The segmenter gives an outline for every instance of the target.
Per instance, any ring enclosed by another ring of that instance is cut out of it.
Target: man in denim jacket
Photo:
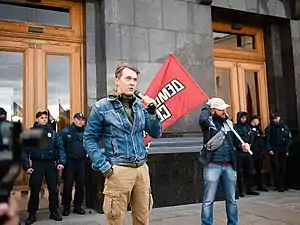
[[[145,145],[143,132],[144,130],[153,138],[159,138],[162,132],[162,125],[160,120],[156,113],[156,109],[152,107],[148,107],[150,103],[156,104],[154,100],[146,96],[139,102],[134,96],[134,92],[136,88],[139,72],[137,68],[127,63],[123,63],[117,67],[115,74],[115,83],[118,90],[109,93],[108,97],[100,100],[96,103],[92,110],[85,130],[83,139],[84,145],[92,162],[92,168],[103,173],[106,178],[103,194],[104,194],[103,210],[107,217],[108,225],[119,225],[123,224],[124,219],[128,204],[130,202],[132,211],[133,225],[143,224],[144,225],[149,224],[149,216],[152,206],[152,198],[150,188],[150,183],[149,170],[146,161],[147,153]],[[100,140],[104,146],[105,151],[102,153],[99,145]]]

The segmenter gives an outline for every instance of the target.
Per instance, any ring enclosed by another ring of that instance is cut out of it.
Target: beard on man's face
[[[212,116],[216,119],[222,120],[226,120],[227,117],[225,112],[221,114],[218,115],[215,111]]]

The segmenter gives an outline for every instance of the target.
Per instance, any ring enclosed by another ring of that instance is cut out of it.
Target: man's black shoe
[[[266,187],[262,186],[263,187],[258,187],[257,189],[258,191],[267,192],[269,191]]]
[[[74,213],[81,215],[84,215],[85,213],[85,211],[81,208],[83,207],[75,207],[74,209]]]
[[[52,211],[49,218],[56,221],[61,221],[62,219],[62,218],[58,213],[57,211]]]
[[[36,215],[34,214],[29,214],[29,216],[25,222],[25,225],[30,225],[34,223],[35,221],[36,223]]]
[[[62,215],[64,216],[68,216],[70,213],[70,208],[66,208],[68,207],[64,208],[63,209]]]
[[[281,192],[284,192],[284,189],[280,189],[277,191]]]
[[[244,197],[245,195],[245,193],[244,192],[240,192],[239,195],[239,197]]]
[[[252,191],[248,191],[247,190],[246,195],[260,195],[260,193],[255,191],[254,191],[250,190]]]

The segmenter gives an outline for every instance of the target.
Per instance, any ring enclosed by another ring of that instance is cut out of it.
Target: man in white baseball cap
[[[207,106],[208,104],[212,110],[213,109],[221,110],[221,111],[226,109],[231,106],[227,104],[226,104],[224,100],[220,98],[215,97],[208,100],[210,101],[207,102]]]
[[[204,165],[203,175],[204,181],[204,192],[203,196],[201,217],[202,225],[209,225],[213,224],[213,204],[219,181],[221,181],[224,191],[226,203],[226,210],[228,222],[227,224],[234,225],[238,225],[238,210],[235,198],[236,188],[236,169],[237,167],[235,147],[238,143],[231,129],[232,123],[228,118],[226,110],[229,106],[223,99],[215,97],[210,99],[202,110],[199,120],[199,124],[203,133],[203,141],[204,147],[201,152],[200,160]],[[242,146],[245,152],[249,149],[249,145],[246,144]]]

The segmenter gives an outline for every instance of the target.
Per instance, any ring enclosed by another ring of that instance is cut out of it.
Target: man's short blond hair
[[[137,73],[138,76],[140,72],[137,67],[133,65],[126,62],[121,62],[117,67],[115,71],[115,78],[120,78],[122,74],[122,71],[126,68],[127,68]]]

